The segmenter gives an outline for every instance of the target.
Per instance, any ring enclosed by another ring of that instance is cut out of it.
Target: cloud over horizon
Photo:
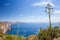
[[[32,23],[37,22],[41,23],[42,22],[49,22],[49,17],[47,16],[48,17],[38,16],[26,16],[25,18],[20,20],[22,22],[31,22]],[[60,18],[59,20],[60,17],[58,16],[51,16],[51,19],[52,23],[56,22],[60,22]]]

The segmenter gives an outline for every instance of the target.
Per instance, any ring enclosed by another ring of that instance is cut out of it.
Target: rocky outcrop
[[[29,40],[37,40],[37,36],[35,35],[31,35],[26,39]]]
[[[1,32],[5,34],[9,29],[10,31],[10,24],[7,22],[0,22],[0,32]]]

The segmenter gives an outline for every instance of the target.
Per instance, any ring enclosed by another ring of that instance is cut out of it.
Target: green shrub
[[[38,40],[52,40],[54,38],[58,38],[59,30],[60,30],[59,27],[55,26],[57,27],[48,27],[45,29],[40,29],[40,30],[37,36],[38,38]]]

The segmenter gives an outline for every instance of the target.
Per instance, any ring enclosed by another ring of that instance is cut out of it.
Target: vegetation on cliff
[[[0,40],[25,40],[25,38],[24,37],[15,35],[5,34],[0,33]]]
[[[38,35],[37,36],[38,40],[54,40],[52,39],[60,37],[60,29],[57,25],[56,27],[49,27],[45,29],[42,29],[42,27],[39,31]]]

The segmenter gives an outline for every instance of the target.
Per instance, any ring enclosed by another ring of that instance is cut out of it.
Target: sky
[[[51,21],[54,22],[60,22],[60,1],[58,0],[0,0],[0,21],[15,21],[28,22],[49,22],[48,14],[45,12],[45,8],[48,3],[50,3],[50,4],[54,9],[53,8],[54,11],[51,15]]]

